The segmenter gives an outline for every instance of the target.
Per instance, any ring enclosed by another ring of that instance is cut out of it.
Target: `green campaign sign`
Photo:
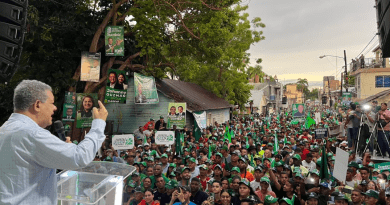
[[[174,144],[175,140],[175,136],[173,131],[157,131],[155,135],[155,143],[158,145],[170,145]]]
[[[122,26],[107,26],[105,30],[105,46],[106,56],[124,56],[124,27]]]
[[[174,124],[177,126],[177,129],[184,129],[184,127],[186,124],[186,103],[169,103],[168,110],[168,114],[167,116],[168,120],[167,125],[168,129],[172,129]]]
[[[292,107],[292,116],[295,118],[301,118],[306,117],[305,112],[305,105],[303,104],[293,104]]]
[[[135,100],[135,104],[155,104],[159,103],[159,100],[156,87],[155,80],[153,76],[145,76],[138,73],[134,73],[134,84]]]
[[[66,92],[65,97],[65,101],[63,107],[63,111],[62,120],[65,121],[74,121],[76,114],[76,93],[72,92]]]
[[[96,107],[98,108],[98,97],[97,93],[78,93],[77,96],[77,122],[76,127],[79,128],[86,128],[91,127],[93,118],[92,111],[93,108]]]
[[[108,74],[106,88],[105,98],[104,102],[107,103],[115,102],[120,103],[126,103],[127,90],[128,86],[128,78],[125,71],[118,70],[114,69],[108,69]]]
[[[374,164],[374,168],[377,169],[382,170],[380,171],[385,170],[390,170],[390,162],[384,162],[386,163]]]
[[[352,102],[352,94],[348,92],[343,92],[342,97],[342,101],[341,101],[343,106],[349,107],[351,102]]]
[[[112,145],[114,149],[118,150],[125,149],[125,150],[134,148],[134,135],[132,134],[127,134],[125,135],[113,135],[112,140]]]

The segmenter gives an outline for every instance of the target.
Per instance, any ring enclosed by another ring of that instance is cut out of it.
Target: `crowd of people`
[[[303,118],[295,118],[291,112],[285,110],[278,113],[267,115],[260,114],[235,117],[231,120],[222,124],[216,123],[202,130],[200,137],[193,133],[194,127],[177,131],[175,125],[173,129],[178,143],[172,146],[158,145],[154,143],[154,135],[157,130],[168,130],[163,116],[155,123],[153,119],[133,132],[136,140],[134,149],[124,150],[114,150],[108,137],[94,161],[110,161],[134,166],[137,170],[125,180],[125,187],[123,195],[123,204],[130,205],[178,205],[182,204],[211,205],[256,205],[260,204],[271,205],[318,205],[332,204],[341,205],[351,204],[360,205],[390,204],[389,170],[380,170],[375,168],[375,163],[371,160],[372,152],[378,149],[385,156],[389,146],[384,142],[389,136],[389,124],[385,124],[378,137],[379,147],[373,146],[368,141],[376,117],[386,121],[390,119],[390,113],[385,102],[378,106],[374,104],[363,111],[358,103],[351,103],[350,108],[337,110],[324,106],[307,106]],[[349,153],[348,166],[345,181],[333,177],[337,147]],[[316,118],[315,113],[320,113],[320,121],[313,125],[307,124],[307,118]],[[328,129],[326,137],[317,137],[315,129]],[[359,128],[364,124],[368,124],[368,133],[358,136]],[[180,142],[180,135],[184,135],[184,141]],[[366,144],[368,149],[364,151]]]

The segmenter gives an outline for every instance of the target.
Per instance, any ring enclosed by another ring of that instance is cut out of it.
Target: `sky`
[[[319,56],[326,55],[343,56],[346,49],[348,69],[352,58],[356,57],[362,52],[364,48],[377,33],[376,19],[375,0],[328,0],[324,1],[316,0],[243,0],[242,5],[248,5],[249,7],[246,12],[249,13],[250,20],[257,16],[261,18],[266,27],[261,29],[264,33],[265,39],[256,44],[252,45],[249,51],[251,59],[251,65],[255,65],[258,58],[262,58],[263,62],[261,64],[264,72],[273,76],[276,75],[280,81],[292,82],[300,78],[305,78],[309,81],[322,81],[323,76],[336,75],[336,62],[337,64],[337,79],[340,79],[340,72],[345,61],[341,58],[327,57],[320,59]],[[367,52],[367,57],[373,57],[372,49],[378,45],[378,37],[375,37],[363,54]]]

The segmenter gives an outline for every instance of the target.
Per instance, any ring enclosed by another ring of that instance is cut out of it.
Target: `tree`
[[[98,92],[101,100],[104,95],[107,69],[112,68],[136,72],[164,79],[168,73],[182,80],[196,83],[235,104],[243,105],[249,97],[251,86],[247,85],[247,77],[243,60],[248,60],[249,54],[245,52],[254,44],[264,39],[263,33],[258,30],[265,26],[258,17],[248,21],[248,14],[243,12],[249,7],[240,5],[241,0],[212,0],[208,1],[200,0],[100,0],[69,0],[45,1],[31,0],[28,12],[28,26],[20,67],[9,86],[0,86],[1,101],[2,121],[6,120],[12,111],[12,100],[9,99],[15,86],[23,79],[35,79],[43,81],[52,86],[55,95],[58,109],[57,118],[60,114],[64,92],[69,90],[79,92]],[[123,25],[125,29],[125,57],[104,57],[104,28],[108,25]],[[80,82],[80,55],[81,51],[102,52],[101,67],[101,74],[99,82]]]

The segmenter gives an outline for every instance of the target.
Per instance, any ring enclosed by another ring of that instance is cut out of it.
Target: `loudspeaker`
[[[390,13],[389,9],[390,5],[390,0],[377,0],[376,8],[377,14],[377,21],[379,37],[380,46],[382,51],[382,57],[385,58],[390,57]]]
[[[26,28],[27,11],[28,1],[26,0],[0,0],[0,83],[6,83],[10,81],[17,69],[22,50],[22,46],[24,38],[24,35]]]
[[[287,104],[287,98],[288,97],[284,96],[282,98],[282,104]]]

